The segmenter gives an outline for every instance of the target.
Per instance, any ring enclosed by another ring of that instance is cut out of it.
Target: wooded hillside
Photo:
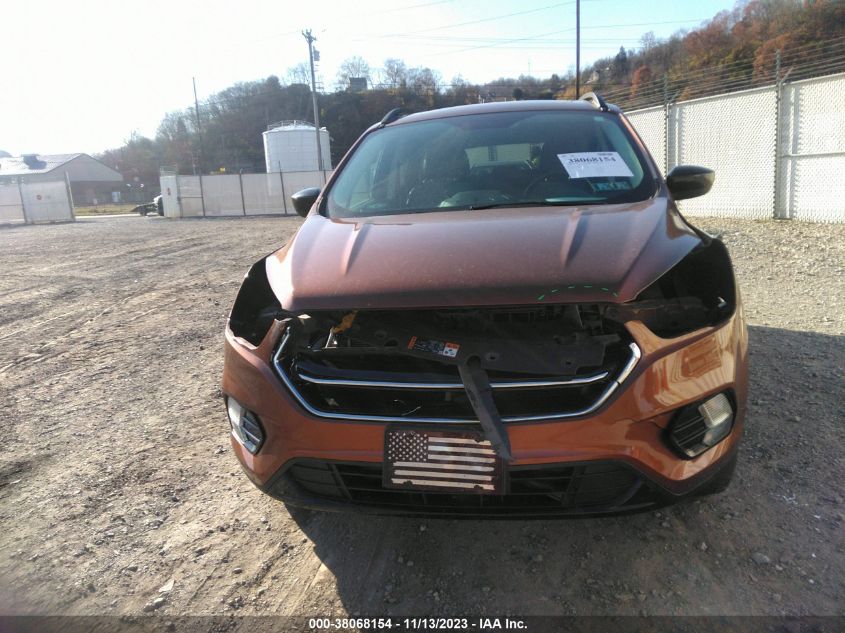
[[[845,3],[841,0],[755,0],[739,2],[733,10],[722,12],[698,29],[677,33],[663,42],[646,32],[638,49],[624,50],[587,66],[581,73],[582,92],[598,91],[627,109],[749,87],[786,77],[790,79],[845,71]],[[193,107],[165,114],[154,140],[133,134],[123,147],[104,152],[98,158],[122,172],[126,180],[140,179],[151,192],[158,189],[159,168],[163,166],[187,173],[264,171],[262,133],[272,123],[289,119],[312,120],[311,98],[303,63],[291,68],[283,80],[276,76],[236,84],[200,103],[200,135]],[[574,98],[576,78],[571,70],[545,78],[527,77],[501,78],[482,85],[473,85],[457,77],[445,83],[437,71],[429,68],[408,68],[400,59],[386,59],[382,68],[373,70],[361,57],[350,57],[339,70],[336,91],[319,94],[321,125],[328,128],[332,141],[332,160],[335,165],[359,135],[392,108],[400,106],[413,111],[505,98]],[[344,88],[352,77],[367,77],[370,90],[354,93]]]

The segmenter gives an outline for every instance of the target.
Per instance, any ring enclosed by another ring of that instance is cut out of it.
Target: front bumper
[[[740,309],[720,326],[702,329],[674,339],[660,339],[638,322],[628,323],[628,329],[643,354],[633,373],[598,411],[581,418],[507,424],[514,459],[510,470],[571,468],[602,464],[630,475],[631,486],[606,504],[573,504],[557,513],[586,514],[643,509],[699,493],[723,468],[731,467],[743,429],[747,388],[747,334]],[[293,504],[339,510],[356,509],[426,515],[425,504],[405,503],[393,508],[374,498],[339,497],[306,489],[292,475],[294,466],[305,463],[325,465],[337,482],[337,465],[381,469],[385,423],[344,421],[316,417],[301,408],[272,370],[271,356],[283,329],[277,322],[259,346],[254,346],[226,331],[223,391],[259,415],[267,437],[259,453],[253,456],[233,438],[232,446],[247,475],[262,490]],[[733,392],[737,408],[733,430],[720,444],[693,459],[681,458],[665,440],[666,428],[677,409],[724,390]],[[480,511],[476,514],[509,514],[508,508],[498,511]]]
[[[501,495],[427,493],[382,488],[381,463],[347,462],[329,462],[295,459],[285,465],[263,488],[264,492],[291,505],[316,510],[411,516],[447,516],[453,518],[517,518],[580,517],[639,512],[675,503],[682,499],[711,491],[721,477],[730,475],[737,461],[735,452],[698,476],[689,492],[676,495],[651,482],[635,469],[623,463],[606,461],[518,466],[509,467],[505,493]]]

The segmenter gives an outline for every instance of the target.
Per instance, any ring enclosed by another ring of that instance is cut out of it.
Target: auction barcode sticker
[[[632,178],[633,174],[618,152],[584,152],[557,155],[571,179],[584,178],[594,178],[619,177]]]
[[[422,339],[416,336],[412,336],[407,346],[408,350],[440,355],[451,358],[456,358],[461,345],[457,343],[442,341]]]

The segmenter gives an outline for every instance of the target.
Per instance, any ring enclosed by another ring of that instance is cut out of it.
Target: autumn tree
[[[643,88],[648,86],[654,79],[653,73],[650,67],[646,65],[644,65],[637,68],[633,75],[631,89],[631,96],[636,96],[642,92]]]

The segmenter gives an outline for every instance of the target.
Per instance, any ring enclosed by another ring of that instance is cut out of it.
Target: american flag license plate
[[[503,480],[503,467],[501,458],[497,455],[490,442],[480,433],[472,431],[444,431],[392,426],[385,429],[383,487],[458,493],[497,494],[502,492]]]

